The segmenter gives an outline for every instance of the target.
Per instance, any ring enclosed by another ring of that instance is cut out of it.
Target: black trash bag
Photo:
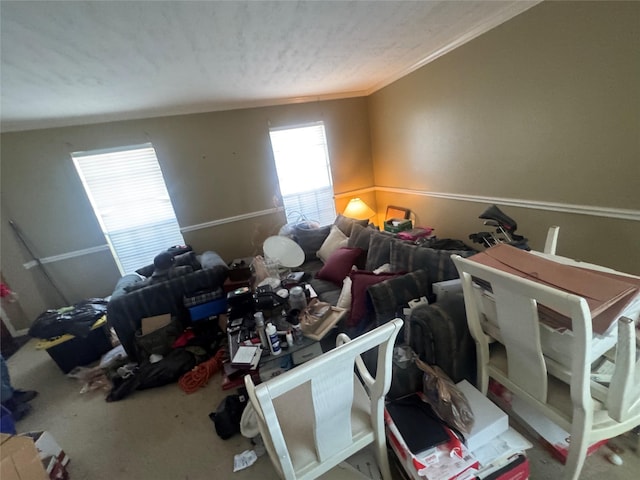
[[[28,333],[31,337],[45,339],[53,338],[68,334],[84,338],[88,336],[94,323],[100,318],[106,314],[107,306],[107,300],[100,298],[90,298],[82,301],[72,306],[65,307],[55,310],[47,310],[38,316],[29,329]]]
[[[215,425],[216,433],[224,440],[228,439],[240,432],[240,424],[243,411],[247,401],[243,401],[241,395],[228,395],[219,405],[216,411],[209,414],[209,418],[213,421]]]
[[[158,362],[146,364],[141,366],[135,375],[125,379],[120,382],[114,380],[114,387],[108,395],[106,400],[109,402],[121,400],[132,393],[133,391],[153,388],[176,382],[181,376],[195,367],[196,361],[194,354],[183,348],[179,348],[172,351],[165,357]]]

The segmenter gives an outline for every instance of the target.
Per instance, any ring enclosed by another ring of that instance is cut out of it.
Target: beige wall
[[[8,226],[8,219],[14,220],[24,233],[37,257],[50,257],[100,246],[106,244],[70,158],[72,152],[152,142],[156,150],[181,228],[223,220],[274,208],[274,197],[279,191],[268,135],[269,127],[302,124],[320,120],[325,121],[335,191],[339,193],[369,187],[373,184],[366,98],[353,99],[172,117],[3,134],[1,142],[2,166],[2,272],[13,288],[21,293],[22,306],[31,320],[45,309],[65,304],[37,270],[25,270],[22,264],[30,259]],[[215,250],[226,260],[258,253],[264,238],[277,232],[284,221],[284,214],[276,213],[186,232],[183,237],[198,251]],[[109,250],[46,264],[45,268],[71,303],[84,298],[110,295],[119,275]],[[337,201],[339,209],[347,199]]]
[[[542,249],[548,226],[560,225],[558,253],[640,275],[640,196],[638,192],[640,177],[640,36],[639,32],[640,6],[637,2],[544,2],[369,97],[375,185],[484,198],[517,199],[535,206],[543,202],[558,204],[633,210],[636,221],[509,206],[501,208],[518,222],[518,232],[530,238],[532,247]],[[420,224],[434,226],[439,237],[467,239],[467,234],[487,229],[477,217],[489,204],[478,201],[463,201],[420,195],[400,195],[381,192],[377,197],[379,207],[393,201],[414,208]]]
[[[326,124],[336,194],[354,191],[381,214],[389,203],[413,209],[418,224],[434,226],[439,237],[465,239],[471,233],[486,229],[477,217],[486,207],[489,196],[520,224],[518,231],[529,238],[532,247],[541,250],[548,225],[561,225],[558,253],[640,275],[638,182],[640,178],[640,58],[638,24],[640,4],[633,2],[545,2],[367,98],[363,98],[3,134],[1,139],[2,239],[2,274],[20,295],[21,306],[29,322],[43,310],[64,304],[36,269],[26,270],[21,265],[29,259],[6,222],[11,218],[21,227],[39,258],[59,255],[106,244],[69,157],[70,152],[151,142],[155,145],[181,227],[188,227],[272,208],[277,185],[267,128],[323,120]],[[184,239],[198,250],[217,250],[226,260],[255,253],[265,237],[276,232],[284,220],[282,214],[272,214],[186,232]],[[108,250],[45,265],[70,301],[110,294],[119,275]],[[629,210],[634,221],[556,211],[561,205]],[[373,186],[415,190],[412,194],[369,189]],[[432,193],[465,196],[466,201],[434,197]],[[350,197],[338,195],[336,205],[341,212]],[[506,199],[519,200],[512,207]]]

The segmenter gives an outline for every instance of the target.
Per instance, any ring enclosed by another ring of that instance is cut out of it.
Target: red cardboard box
[[[447,432],[449,436],[449,441],[422,452],[412,452],[407,445],[386,408],[385,410],[385,418],[386,434],[389,444],[406,472],[413,480],[460,480],[474,477],[473,472],[479,468],[479,463],[455,434],[445,426]],[[424,396],[419,392],[420,397]]]

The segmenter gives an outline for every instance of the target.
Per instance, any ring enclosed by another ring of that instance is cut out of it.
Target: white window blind
[[[324,124],[320,122],[316,124],[298,127],[281,129],[270,129],[270,136],[278,177],[286,215],[288,223],[294,223],[303,220],[318,221],[321,225],[332,224],[336,216],[331,173]]]
[[[151,143],[117,149],[73,153],[72,158],[108,243],[122,274],[130,273],[153,262],[154,256],[174,245],[182,245],[184,242],[154,149]]]

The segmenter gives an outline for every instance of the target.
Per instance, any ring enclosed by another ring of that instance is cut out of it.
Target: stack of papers
[[[261,346],[257,345],[240,345],[236,351],[232,359],[231,364],[237,367],[256,368],[258,364],[261,357],[262,350]]]

